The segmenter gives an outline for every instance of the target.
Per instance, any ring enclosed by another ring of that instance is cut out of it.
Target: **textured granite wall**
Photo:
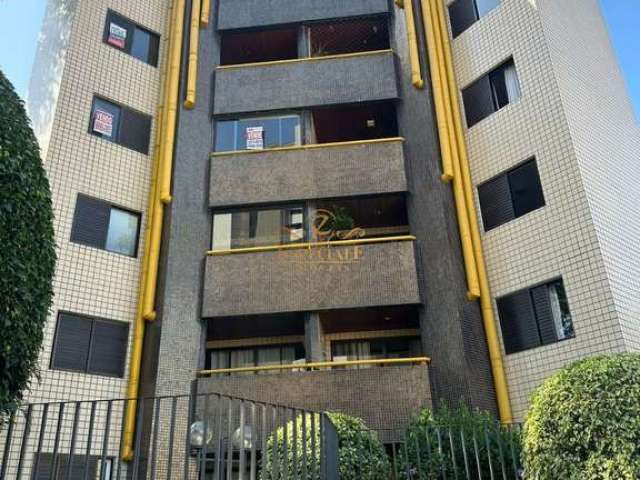
[[[383,0],[247,0],[219,0],[220,10],[218,21],[218,28],[222,30],[264,26],[336,18],[385,13],[389,10],[389,0]]]
[[[406,192],[407,184],[405,173],[402,140],[390,142],[312,149],[304,149],[216,156],[212,156],[209,196],[209,206],[214,207],[245,205],[255,203],[277,202],[385,193]]]
[[[381,100],[394,99],[398,96],[393,54],[389,51],[375,54],[352,57],[318,59],[269,65],[219,69],[215,72],[214,114],[227,114],[332,105]]]
[[[355,246],[325,247],[295,250],[213,256],[207,257],[202,312],[203,317],[214,317],[284,312],[304,311],[389,305],[416,304],[420,302],[413,241],[405,241]]]

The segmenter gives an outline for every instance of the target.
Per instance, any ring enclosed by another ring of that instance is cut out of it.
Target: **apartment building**
[[[362,417],[375,430],[401,428],[419,408],[463,404],[495,413],[503,422],[522,421],[532,389],[560,366],[592,354],[640,349],[640,215],[635,207],[640,170],[635,163],[640,136],[596,0],[459,0],[440,2],[433,0],[186,0],[139,2],[50,0],[29,96],[29,107],[53,190],[59,262],[54,286],[55,297],[40,364],[41,372],[28,397],[32,401],[151,397],[189,393],[216,393],[320,411],[337,409]],[[136,427],[136,402],[130,402],[124,419],[127,453]]]

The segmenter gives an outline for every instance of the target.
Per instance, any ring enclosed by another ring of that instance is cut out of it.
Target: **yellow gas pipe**
[[[167,182],[170,188],[177,103],[179,80],[180,56],[183,33],[184,10],[185,4],[184,0],[173,0],[168,10],[169,33],[167,34],[166,49],[167,55],[161,78],[161,92],[157,118],[154,161],[152,169],[152,177],[149,195],[143,259],[138,302],[135,321],[127,393],[127,398],[132,399],[127,402],[124,423],[123,443],[121,455],[123,460],[130,461],[133,457],[133,445],[136,426],[136,411],[145,327],[145,321],[155,320],[154,302],[157,277],[164,206],[161,198],[162,188]]]
[[[434,60],[429,62],[434,86],[434,97],[441,108],[439,117],[437,108],[436,110],[443,159],[443,163],[450,168],[451,172],[443,171],[444,179],[450,173],[452,184],[461,240],[461,245],[467,282],[467,296],[470,301],[480,298],[480,287],[472,237],[468,207],[464,198],[464,189],[460,167],[458,146],[456,142],[454,120],[448,101],[450,97],[449,85],[447,79],[442,44],[434,40],[440,38],[440,31],[438,23],[434,21],[436,17],[435,2],[427,2],[431,5],[422,5],[422,12],[425,25],[431,26],[425,29],[432,45],[428,47],[430,58]],[[436,98],[436,85],[439,89],[440,99]]]
[[[202,28],[206,28],[208,26],[209,22],[211,4],[211,0],[202,0],[202,8],[201,13],[200,24]]]
[[[433,31],[427,39],[435,44],[430,50],[429,61],[438,63],[437,71],[441,74],[441,89],[446,110],[450,110],[449,123],[449,143],[458,153],[452,155],[454,175],[460,175],[463,193],[462,200],[456,194],[456,204],[460,201],[464,203],[467,216],[480,290],[480,304],[494,382],[499,415],[502,423],[511,423],[513,419],[500,344],[498,338],[497,325],[493,309],[490,290],[473,196],[469,163],[463,131],[455,77],[448,31],[446,24],[442,0],[421,0],[422,9],[425,20],[425,29]]]
[[[400,8],[404,8],[407,31],[407,35],[409,50],[409,55],[412,74],[412,85],[418,89],[422,89],[424,85],[419,58],[419,53],[414,13],[412,0],[395,0],[396,5]]]
[[[192,4],[189,47],[189,53],[187,79],[186,98],[184,104],[185,108],[192,109],[195,105],[196,99],[198,60],[199,38],[199,28],[201,20],[201,14],[200,10],[201,0],[192,0]]]

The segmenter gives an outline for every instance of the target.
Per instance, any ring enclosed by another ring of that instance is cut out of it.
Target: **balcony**
[[[402,138],[396,138],[308,145],[270,150],[252,150],[215,154],[211,158],[209,206],[214,207],[233,206],[263,203],[401,192],[407,191]]]
[[[402,236],[315,243],[300,243],[210,252],[206,260],[202,315],[206,318],[285,312],[308,311],[375,306],[419,304],[420,300],[415,255],[414,237]]]
[[[389,9],[389,4],[387,0],[361,0],[357,1],[333,0],[219,0],[219,7],[218,28],[222,30],[248,28],[339,18],[388,13]]]
[[[402,429],[413,415],[422,408],[431,406],[431,395],[428,370],[428,357],[419,358],[365,361],[335,362],[269,367],[260,368],[261,374],[271,369],[271,374],[254,375],[248,374],[257,369],[245,369],[244,375],[227,375],[225,371],[202,371],[198,382],[198,393],[215,393],[227,395],[238,395],[258,401],[317,411],[339,411],[360,417],[373,429]]]
[[[297,109],[328,105],[346,104],[393,99],[398,98],[398,91],[393,52],[389,50],[340,55],[335,55],[261,63],[221,66],[216,69],[214,100],[214,114],[219,115],[290,109]]]

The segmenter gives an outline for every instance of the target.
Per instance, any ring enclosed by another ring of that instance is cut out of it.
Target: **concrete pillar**
[[[308,312],[305,317],[305,349],[307,361],[314,362],[320,362],[325,360],[323,349],[323,335],[319,312]]]

